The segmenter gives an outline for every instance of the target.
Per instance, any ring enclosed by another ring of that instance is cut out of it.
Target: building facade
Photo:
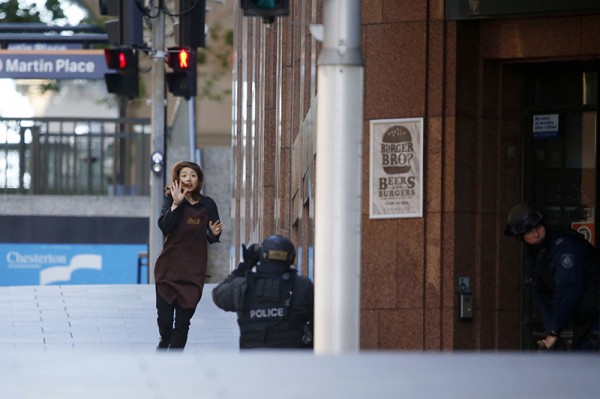
[[[598,73],[600,66],[600,9],[594,1],[579,2],[557,1],[549,5],[526,5],[513,1],[363,0],[361,8],[362,53],[364,61],[364,117],[362,163],[361,338],[361,349],[440,350],[528,350],[538,319],[530,303],[527,286],[522,277],[522,249],[518,241],[502,236],[507,214],[513,205],[526,199],[542,208],[550,222],[571,226],[587,234],[594,244],[597,196],[597,143]],[[238,4],[235,10],[235,54],[233,96],[232,265],[240,258],[240,244],[259,241],[271,233],[289,235],[298,247],[298,266],[301,272],[317,279],[319,265],[313,265],[316,132],[317,76],[320,43],[310,34],[309,25],[323,23],[323,0],[290,0],[290,14],[268,25],[259,18],[244,17]],[[403,121],[416,119],[422,123],[421,216],[371,217],[372,163],[373,121]]]

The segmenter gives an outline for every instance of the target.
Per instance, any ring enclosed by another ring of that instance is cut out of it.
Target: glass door
[[[586,236],[592,244],[596,244],[595,229],[595,220],[597,197],[596,188],[597,184],[596,167],[596,125],[597,113],[593,111],[567,111],[557,112],[537,111],[530,115],[532,128],[530,132],[529,147],[526,153],[528,174],[526,180],[525,195],[529,202],[542,210],[548,224],[574,228]]]
[[[592,244],[598,246],[598,235],[595,227],[598,221],[598,182],[597,97],[599,64],[572,63],[568,64],[536,65],[524,69],[527,108],[524,114],[524,183],[523,192],[524,200],[542,211],[548,225],[558,225],[575,229],[585,236]],[[533,303],[530,282],[523,278],[521,341],[523,350],[534,350],[536,334],[544,331],[541,316]]]

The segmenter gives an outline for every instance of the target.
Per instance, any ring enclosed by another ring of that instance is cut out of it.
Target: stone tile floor
[[[42,286],[0,287],[0,351],[21,349],[46,351],[67,349],[104,349],[132,351],[153,351],[158,343],[154,285],[69,285],[64,286]],[[237,326],[235,314],[222,311],[213,304],[211,294],[214,284],[206,284],[202,299],[192,320],[186,350],[191,351],[222,349],[238,350],[239,331]]]

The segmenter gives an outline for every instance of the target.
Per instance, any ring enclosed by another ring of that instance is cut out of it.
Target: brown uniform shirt
[[[161,230],[165,236],[162,252],[157,259],[154,272],[157,294],[170,304],[178,302],[181,307],[190,309],[196,307],[200,300],[205,281],[207,265],[207,243],[219,242],[219,236],[213,236],[208,224],[209,220],[215,221],[219,219],[217,207],[213,200],[209,197],[202,197],[200,201],[193,205],[184,200],[174,211],[169,210],[173,201],[171,196],[166,196],[158,223]]]

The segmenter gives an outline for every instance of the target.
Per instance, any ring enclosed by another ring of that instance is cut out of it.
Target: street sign
[[[28,43],[24,42],[18,43],[14,42],[12,43],[8,43],[7,48],[8,50],[19,51],[23,50],[32,51],[56,51],[75,50],[79,50],[83,49],[82,43]]]
[[[1,50],[0,55],[0,78],[23,79],[104,79],[104,74],[110,71],[106,68],[104,50],[76,50],[54,51],[19,51]]]

